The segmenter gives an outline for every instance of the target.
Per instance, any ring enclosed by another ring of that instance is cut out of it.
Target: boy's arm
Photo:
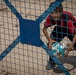
[[[48,15],[47,19],[46,17],[46,22],[44,24],[43,32],[48,41],[48,47],[51,48],[52,48],[52,42],[56,42],[55,41],[51,39],[47,31],[48,27],[50,27],[56,24],[55,23],[53,20],[52,22],[51,15]]]
[[[48,43],[51,43],[52,40],[49,35],[47,31],[48,28],[49,27],[45,26],[44,25],[43,32],[48,41]]]
[[[70,44],[70,46],[69,51],[73,49],[72,48],[76,41],[76,27],[74,25],[72,20],[70,20],[72,19],[68,20],[67,27],[68,25],[68,29],[71,34],[74,34],[73,40]]]
[[[46,26],[44,26],[43,31],[44,34],[48,41],[48,48],[50,48],[51,50],[52,46],[52,42],[56,42],[52,39],[51,39],[47,31],[48,27]]]
[[[72,49],[72,48],[76,42],[76,28],[74,33],[75,33],[73,40],[70,45],[69,51],[73,50]]]
[[[74,30],[74,35],[73,40],[70,44],[70,45],[65,54],[65,56],[66,58],[71,50],[72,52],[72,49],[74,45],[76,42],[76,27]]]
[[[76,29],[75,27],[74,32],[75,34],[73,39],[72,46],[76,43]]]

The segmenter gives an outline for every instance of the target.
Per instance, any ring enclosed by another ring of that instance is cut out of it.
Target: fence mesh
[[[48,57],[48,56],[44,50],[40,47],[38,47],[26,44],[22,44],[19,42],[19,38],[20,32],[19,22],[18,18],[17,18],[3,1],[4,0],[0,0],[0,57],[0,58],[4,57],[3,58],[4,59],[0,60],[0,75],[4,75],[8,74],[9,75],[11,72],[11,75],[64,75],[64,73],[57,69],[59,67],[57,67],[54,69],[47,71],[45,68],[47,63]],[[9,0],[9,2],[13,5],[23,18],[31,20],[36,20],[48,7],[51,2],[56,1],[54,0]],[[75,69],[76,63],[76,55],[75,51],[71,51],[73,52],[70,52],[69,56],[66,58],[63,57],[59,59],[63,64],[69,71],[72,74],[70,75],[75,75],[76,73],[76,67]],[[63,4],[63,7],[65,11],[69,11],[70,12],[76,17],[76,1],[74,0],[64,0],[62,4]],[[40,37],[42,41],[43,39],[44,43],[47,43],[47,40],[44,35],[42,31],[44,25],[45,19],[40,23]],[[10,52],[6,52],[8,54],[5,57],[1,56],[1,55],[5,50],[7,51],[9,48]],[[66,44],[71,41],[66,37],[65,37],[62,42],[64,42]],[[51,30],[52,31],[54,27],[52,27],[48,29],[49,35]],[[13,46],[10,44],[14,43]],[[13,40],[17,40],[16,42]]]

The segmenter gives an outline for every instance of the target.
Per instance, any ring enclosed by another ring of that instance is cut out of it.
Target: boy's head
[[[58,7],[56,7],[56,9],[51,13],[51,17],[55,20],[60,20],[62,12],[63,12],[63,7],[61,3]],[[53,6],[54,7],[55,7],[55,4],[54,6],[52,4],[55,2],[52,2],[49,7]]]
[[[53,11],[57,11],[58,9],[59,12],[63,12],[63,5],[61,3],[60,5],[56,7],[55,4],[53,7],[55,7],[57,8]],[[55,2],[53,2],[48,6],[51,7],[51,5]]]

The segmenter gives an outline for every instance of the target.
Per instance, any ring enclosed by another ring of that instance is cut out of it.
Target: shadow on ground
[[[69,57],[64,58],[66,57],[60,57],[59,59],[69,72],[75,69],[76,67],[76,56],[67,56]],[[57,67],[52,70],[56,73],[63,73],[63,71],[62,71]],[[71,64],[72,67],[70,67]],[[65,65],[66,63],[66,67]]]

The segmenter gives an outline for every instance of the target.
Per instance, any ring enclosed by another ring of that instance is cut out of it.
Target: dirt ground
[[[3,58],[0,62],[0,75],[7,75],[5,74],[10,75],[63,75],[65,74],[61,71],[57,69],[59,68],[57,67],[54,69],[52,69],[48,71],[45,69],[46,63],[47,65],[48,56],[44,50],[42,48],[29,45],[25,44],[18,43],[15,47],[16,48],[13,48],[11,52],[6,55],[7,56]],[[19,21],[18,19],[5,4],[3,1],[3,7],[8,9],[5,10],[1,10],[0,13],[0,55],[13,41],[14,40],[20,35],[19,31],[20,33]],[[24,19],[36,20],[48,7],[50,3],[54,1],[55,0],[8,0],[11,1],[12,5],[14,6]],[[69,71],[71,75],[76,75],[76,51],[72,51],[67,58],[61,57],[59,59],[68,70]],[[75,16],[76,16],[76,1],[74,0],[63,0],[65,1],[61,4],[63,4],[64,10],[69,11]],[[45,44],[47,41],[42,31],[43,25],[45,20],[43,20],[40,25],[40,37],[44,42]],[[62,42],[66,44],[70,42],[66,37],[65,37]],[[53,27],[48,29],[49,35],[50,33],[50,29],[53,30]]]

